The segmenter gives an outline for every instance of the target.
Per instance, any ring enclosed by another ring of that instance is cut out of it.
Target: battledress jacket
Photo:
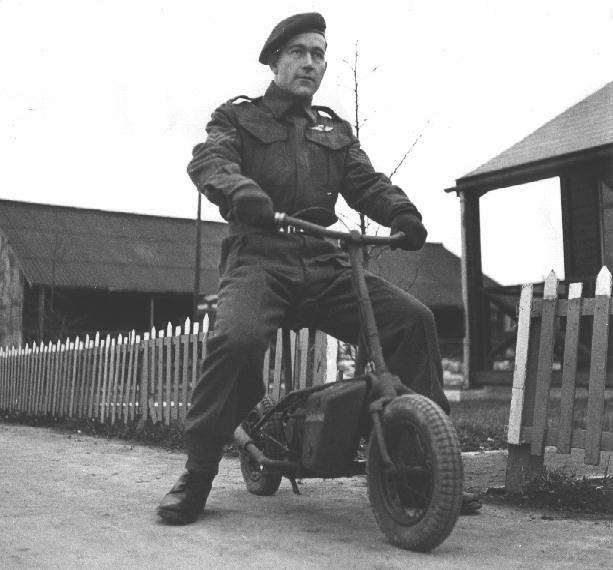
[[[201,192],[218,207],[224,219],[232,221],[232,195],[240,189],[247,188],[266,193],[272,200],[275,211],[292,214],[309,207],[324,207],[333,211],[340,193],[350,206],[382,225],[389,226],[393,217],[400,213],[412,213],[422,218],[416,208],[400,188],[392,184],[388,177],[375,171],[349,125],[328,108],[301,106],[272,82],[263,97],[253,99],[242,97],[232,99],[215,110],[206,128],[207,140],[195,146],[192,159],[188,166],[188,174]]]

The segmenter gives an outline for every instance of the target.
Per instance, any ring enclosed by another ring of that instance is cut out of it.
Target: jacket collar
[[[302,111],[312,122],[316,122],[316,114],[311,107],[310,100],[303,102],[294,98],[288,93],[280,88],[272,80],[263,97],[264,104],[269,108],[273,115],[277,120],[281,119],[285,114],[292,115],[298,114]]]

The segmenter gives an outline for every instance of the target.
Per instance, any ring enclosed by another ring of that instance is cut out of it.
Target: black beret
[[[269,56],[282,46],[288,40],[292,37],[298,34],[308,32],[316,32],[324,35],[326,27],[325,20],[321,14],[313,12],[293,15],[285,19],[276,25],[262,48],[259,58],[260,63],[267,65],[269,61]]]

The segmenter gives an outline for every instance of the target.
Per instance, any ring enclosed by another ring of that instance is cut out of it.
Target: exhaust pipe
[[[295,471],[299,463],[291,461],[271,459],[265,456],[265,454],[258,448],[249,435],[240,424],[234,431],[234,441],[238,448],[246,452],[260,466],[278,470],[288,470]]]

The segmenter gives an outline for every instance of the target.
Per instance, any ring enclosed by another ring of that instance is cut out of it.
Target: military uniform
[[[246,188],[269,195],[276,211],[293,214],[310,207],[323,207],[332,210],[340,193],[351,206],[386,227],[396,215],[407,213],[422,217],[406,195],[385,176],[375,171],[348,124],[330,110],[298,104],[272,82],[263,97],[253,100],[242,98],[224,104],[215,111],[207,127],[207,141],[196,146],[187,172],[197,186],[229,222],[230,235],[223,241],[220,269],[219,297],[215,327],[207,343],[207,353],[185,423],[185,441],[188,452],[188,470],[216,474],[223,444],[231,439],[234,428],[263,395],[263,355],[273,335],[280,325],[309,326],[318,328],[346,342],[356,343],[359,329],[358,314],[347,254],[329,241],[298,233],[288,234],[249,225],[233,219],[232,198],[235,193]],[[388,366],[407,385],[449,409],[442,387],[442,370],[434,320],[431,311],[412,296],[373,274],[366,275]]]
[[[279,326],[316,327],[346,342],[357,344],[360,323],[348,255],[328,240],[299,233],[283,233],[274,229],[274,210],[296,215],[317,207],[332,212],[339,194],[355,209],[405,235],[398,247],[413,250],[421,248],[427,236],[418,211],[405,194],[384,175],[375,171],[348,124],[329,109],[311,106],[311,99],[325,73],[325,21],[319,13],[305,13],[286,18],[274,27],[259,55],[259,62],[272,68],[275,79],[261,99],[237,98],[217,108],[207,126],[207,141],[196,146],[187,170],[192,180],[229,222],[230,235],[222,242],[217,314],[214,329],[207,340],[207,352],[185,422],[185,442],[188,453],[187,468],[160,503],[157,515],[170,524],[194,523],[203,511],[216,474],[224,442],[230,440],[236,426],[264,394],[262,374],[264,352]],[[448,412],[449,406],[442,388],[442,370],[433,313],[414,297],[371,273],[365,274],[388,368],[416,392],[429,396]],[[481,506],[474,496],[464,495],[463,512],[473,512]],[[294,45],[290,39],[301,36]]]
[[[231,196],[239,189],[253,187],[266,193],[272,199],[275,211],[291,214],[308,207],[323,207],[333,210],[340,193],[350,206],[388,228],[394,216],[404,212],[418,214],[417,210],[404,193],[385,176],[375,171],[347,122],[342,120],[330,109],[315,106],[308,109],[296,103],[272,82],[264,96],[254,100],[238,99],[223,105],[215,111],[207,127],[208,139],[194,148],[194,156],[188,167],[188,172],[193,181],[209,200],[218,205],[223,218],[231,218]]]

